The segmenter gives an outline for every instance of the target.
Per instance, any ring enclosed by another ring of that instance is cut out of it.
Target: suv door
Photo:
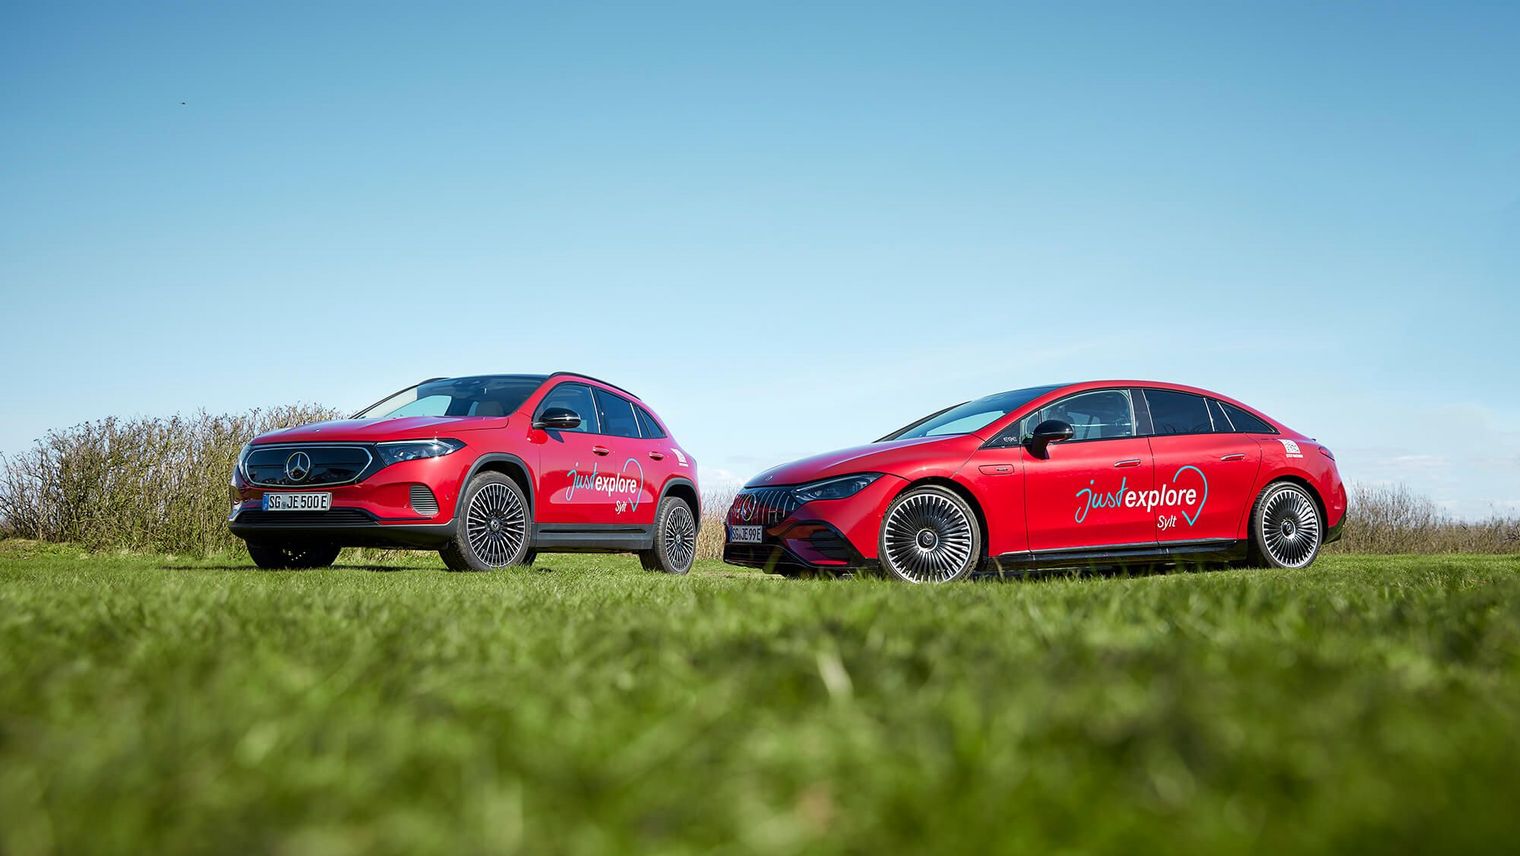
[[[1110,389],[1078,393],[1057,401],[1019,421],[1019,436],[1028,437],[1039,422],[1056,418],[1073,425],[1073,439],[1048,445],[1045,458],[1023,449],[1026,521],[1030,549],[1034,551],[1144,545],[1155,543],[1153,518],[1133,499],[1154,490],[1152,455],[1146,438],[1138,436],[1130,390]]]
[[[568,408],[578,414],[582,420],[579,428],[568,430],[532,429],[531,438],[539,450],[534,507],[535,520],[540,523],[569,524],[590,524],[602,522],[612,516],[612,500],[606,493],[595,489],[596,477],[606,470],[611,450],[600,435],[600,420],[590,385],[566,381],[556,386],[546,394],[534,411],[535,422],[548,407]]]
[[[651,441],[641,438],[639,423],[632,403],[621,396],[597,387],[593,390],[603,434],[602,441],[609,450],[602,473],[601,490],[608,496],[607,515],[600,523],[648,525],[654,523],[656,492],[663,481],[663,474],[658,461],[647,455]]]
[[[1164,492],[1153,512],[1159,544],[1238,538],[1254,498],[1252,491],[1261,461],[1261,448],[1252,436],[1234,432],[1226,415],[1214,400],[1187,392],[1146,388],[1135,392],[1143,401],[1150,428],[1148,441],[1155,461],[1157,487]]]

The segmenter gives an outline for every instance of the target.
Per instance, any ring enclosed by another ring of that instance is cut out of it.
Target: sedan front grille
[[[262,487],[291,488],[310,488],[344,484],[358,480],[374,460],[368,448],[359,445],[285,444],[253,447],[243,461],[244,476],[253,484]]]
[[[743,524],[773,525],[783,520],[800,506],[791,488],[773,487],[741,490],[732,507],[731,522]]]

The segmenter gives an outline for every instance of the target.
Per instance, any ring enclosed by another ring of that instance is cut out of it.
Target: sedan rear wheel
[[[1258,499],[1252,514],[1253,545],[1258,556],[1267,566],[1281,568],[1304,568],[1314,561],[1320,548],[1323,534],[1319,509],[1313,497],[1300,485],[1290,482],[1277,482],[1267,487]]]
[[[883,568],[893,577],[911,583],[944,583],[964,578],[974,571],[980,558],[980,530],[974,513],[965,500],[949,489],[937,486],[926,486],[907,491],[892,503],[885,515],[879,541],[879,554]]]
[[[342,549],[336,545],[322,544],[251,541],[247,543],[248,552],[256,565],[262,569],[309,569],[332,566]]]

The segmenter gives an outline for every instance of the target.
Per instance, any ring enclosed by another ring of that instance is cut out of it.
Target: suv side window
[[[1074,430],[1072,441],[1126,438],[1136,436],[1132,404],[1128,390],[1112,389],[1080,393],[1050,404],[1024,419],[1021,424],[1020,437],[1032,436],[1034,428],[1046,419],[1058,419],[1072,425]]]
[[[1161,436],[1172,435],[1213,433],[1214,429],[1206,400],[1201,396],[1188,393],[1165,390],[1145,389],[1144,394],[1149,409],[1155,435]]]
[[[563,383],[553,388],[543,399],[534,414],[535,421],[545,410],[552,407],[562,407],[573,411],[581,417],[581,424],[571,431],[586,433],[600,433],[597,410],[592,398],[591,387],[578,383]]]
[[[631,402],[610,392],[597,388],[593,391],[598,408],[602,427],[602,433],[615,436],[636,438],[640,436],[638,425]]]
[[[1278,434],[1277,430],[1260,418],[1236,406],[1223,402],[1214,402],[1227,414],[1235,432],[1244,433]]]
[[[663,439],[668,437],[659,424],[647,410],[640,406],[636,406],[636,410],[639,420],[642,436],[647,439]]]

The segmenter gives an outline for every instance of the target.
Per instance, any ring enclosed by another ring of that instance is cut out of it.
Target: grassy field
[[[1509,851],[1520,832],[1520,557],[1327,557],[1307,572],[1229,571],[1129,578],[1063,577],[921,589],[868,580],[788,582],[707,562],[684,580],[642,573],[630,557],[546,557],[535,570],[471,575],[442,574],[436,561],[269,574],[232,561],[98,554],[0,541],[0,852],[581,853],[631,851],[736,853],[1384,851]]]

